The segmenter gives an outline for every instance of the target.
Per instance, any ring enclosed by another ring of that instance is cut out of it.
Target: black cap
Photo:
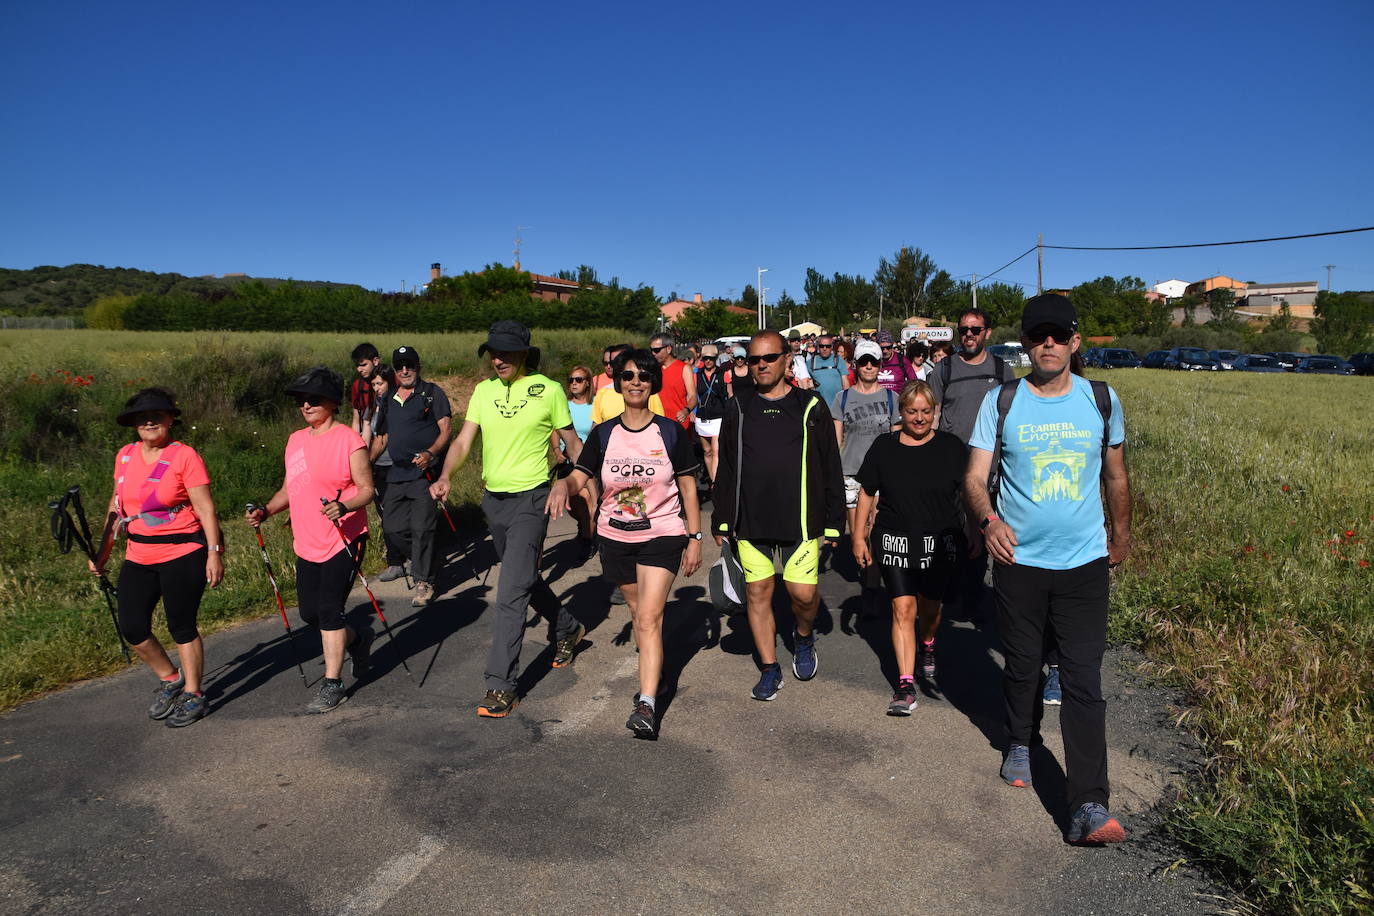
[[[1021,325],[1022,333],[1031,331],[1042,325],[1048,325],[1071,332],[1077,332],[1078,326],[1076,310],[1068,298],[1059,294],[1047,293],[1031,298],[1025,302]]]
[[[340,375],[324,365],[318,365],[308,370],[287,387],[286,394],[293,396],[317,397],[337,404],[343,403],[343,383]]]
[[[393,368],[399,368],[403,366],[410,366],[418,369],[421,364],[419,354],[413,347],[401,346],[394,351],[392,355],[391,362]]]
[[[162,388],[153,387],[143,389],[133,395],[126,403],[121,413],[117,415],[116,420],[119,425],[130,427],[136,425],[137,414],[158,411],[170,413],[174,419],[182,413],[172,393]]]
[[[531,350],[529,330],[520,322],[508,319],[495,321],[490,327],[487,341],[478,347],[478,357],[489,351],[515,352]]]

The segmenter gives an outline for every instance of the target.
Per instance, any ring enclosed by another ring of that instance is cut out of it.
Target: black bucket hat
[[[174,419],[180,416],[181,412],[172,393],[162,388],[153,387],[143,389],[136,393],[126,402],[122,411],[115,419],[119,425],[129,427],[136,426],[136,415],[147,412],[159,411],[170,413]]]
[[[326,366],[318,365],[308,370],[287,387],[286,394],[295,397],[318,397],[340,405],[343,399],[343,383],[340,375]]]
[[[482,356],[489,351],[516,352],[527,351],[526,365],[531,368],[538,365],[540,352],[539,348],[531,346],[529,329],[519,322],[511,319],[503,319],[495,322],[490,326],[487,341],[478,347],[478,357]]]

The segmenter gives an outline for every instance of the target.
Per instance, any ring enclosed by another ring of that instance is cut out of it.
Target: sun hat
[[[119,425],[129,427],[135,426],[137,422],[136,417],[141,413],[158,411],[170,413],[174,419],[180,416],[181,410],[176,404],[174,396],[168,391],[161,388],[154,387],[143,389],[136,393],[126,402],[122,411],[115,419]]]
[[[286,394],[295,397],[318,397],[339,404],[343,401],[343,385],[341,376],[325,365],[318,365],[308,370],[287,387]]]
[[[856,363],[861,358],[866,356],[871,357],[877,360],[881,363],[882,359],[881,347],[873,341],[867,340],[861,340],[855,345],[854,352],[854,359]]]

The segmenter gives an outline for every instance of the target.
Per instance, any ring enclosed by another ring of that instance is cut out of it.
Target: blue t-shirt
[[[572,418],[574,430],[580,440],[585,442],[592,427],[592,403],[581,404],[570,400],[567,405]]]
[[[1089,381],[1073,375],[1071,392],[1051,399],[1034,395],[1022,379],[1003,426],[1000,490],[995,511],[1017,536],[1016,565],[1058,570],[1073,569],[1108,555],[1100,487],[1102,420]],[[998,388],[984,396],[969,445],[990,452],[995,448]],[[1111,410],[1108,445],[1118,445],[1125,441],[1124,421],[1117,394],[1110,390]]]
[[[809,370],[818,391],[827,405],[831,404],[843,388],[842,379],[848,375],[849,369],[845,360],[838,353],[834,353],[827,360],[815,355],[809,362]]]

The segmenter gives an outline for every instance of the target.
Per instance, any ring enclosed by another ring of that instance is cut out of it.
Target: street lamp
[[[768,268],[758,268],[757,273],[758,290],[757,294],[758,312],[758,329],[762,331],[765,327],[766,304],[765,289],[763,285],[762,274],[768,272]]]

